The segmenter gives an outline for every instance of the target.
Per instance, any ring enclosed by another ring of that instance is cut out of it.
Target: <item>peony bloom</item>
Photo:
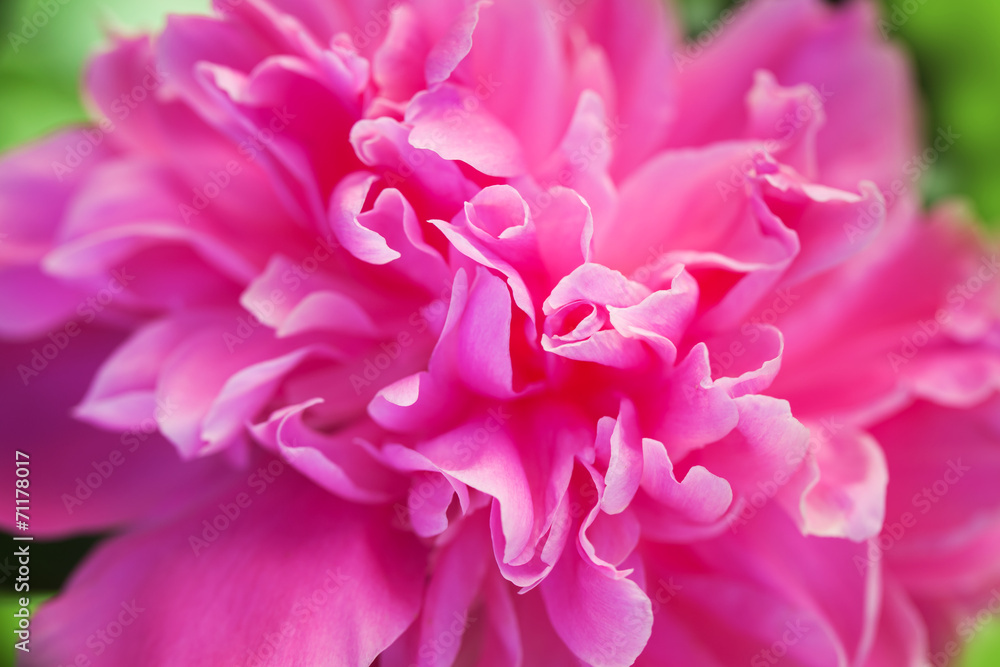
[[[8,155],[0,164],[0,294],[6,443],[31,455],[31,531],[37,538],[114,531],[36,617],[26,665],[343,666],[775,665],[885,667],[947,664],[1000,601],[1000,307],[997,255],[955,206],[923,214],[913,184],[928,159],[919,145],[909,65],[877,32],[875,7],[862,0],[834,8],[816,0],[760,0],[723,17],[716,29],[687,45],[659,0],[217,0],[215,17],[174,16],[160,35],[119,38],[90,64],[85,83],[94,121]],[[942,127],[932,150],[946,150],[958,135]]]

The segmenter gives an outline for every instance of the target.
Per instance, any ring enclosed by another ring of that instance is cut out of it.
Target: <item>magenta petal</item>
[[[413,473],[408,494],[405,516],[399,511],[403,509],[399,504],[394,506],[401,526],[409,523],[417,534],[423,537],[434,537],[444,532],[449,526],[448,512],[455,497],[463,514],[470,511],[470,494],[467,486],[446,473],[429,459],[416,451],[399,445],[390,444],[380,451],[381,460],[389,467],[403,473]]]
[[[582,660],[598,667],[615,667],[631,665],[642,651],[649,637],[653,622],[650,601],[635,582],[628,579],[613,579],[586,561],[574,550],[569,549],[540,588],[553,627],[569,648]]]
[[[472,522],[443,549],[428,585],[419,625],[420,647],[417,651],[417,664],[423,667],[446,667],[452,665],[461,645],[462,635],[467,626],[471,625],[470,608],[482,585],[490,564],[487,526],[484,511],[477,522]],[[447,634],[453,638],[444,647],[440,637]]]
[[[405,101],[422,88],[424,81],[421,60],[426,58],[430,45],[419,15],[411,6],[401,5],[391,12],[386,36],[371,58],[373,81],[378,85],[380,94],[392,100]]]
[[[446,32],[434,45],[428,54],[424,72],[427,84],[432,85],[446,81],[458,65],[468,54],[472,47],[472,35],[479,19],[479,12],[482,2],[476,2],[468,5],[455,19]]]
[[[30,527],[37,537],[53,537],[118,528],[177,513],[232,480],[231,471],[217,459],[207,459],[190,466],[183,464],[172,446],[157,433],[153,410],[135,412],[133,421],[123,420],[115,431],[103,431],[70,418],[71,408],[80,400],[101,359],[121,343],[121,334],[93,327],[67,339],[67,347],[49,361],[39,351],[53,342],[47,339],[1,347],[3,365],[11,370],[2,376],[5,405],[2,421],[5,450],[13,461],[15,449],[28,455],[31,464]],[[12,511],[4,524],[7,530],[13,530],[15,517]],[[37,359],[48,362],[36,372]]]
[[[538,247],[542,260],[551,276],[560,276],[567,275],[581,265],[590,261],[593,253],[592,244],[594,223],[590,205],[582,196],[568,189],[556,189],[551,194],[553,202],[534,218],[536,228]],[[566,238],[571,239],[579,238],[579,245],[572,243],[566,243]]]
[[[878,634],[864,667],[889,667],[893,665],[905,665],[909,667],[918,667],[923,664],[928,651],[927,631],[917,609],[907,595],[904,588],[892,579],[887,577],[884,583],[884,596],[881,609]]]
[[[280,662],[291,664],[303,658],[361,667],[369,664],[411,624],[418,614],[423,587],[424,551],[412,538],[389,528],[384,510],[352,507],[322,492],[304,488],[293,472],[253,477],[182,519],[153,531],[116,539],[101,548],[75,576],[65,592],[43,608],[36,620],[40,651],[37,664],[71,663],[94,629],[91,619],[130,618],[129,632],[108,647],[107,658],[118,664],[162,665],[247,659],[269,649]],[[213,642],[203,642],[205,625],[200,617],[189,614],[192,604],[217,621],[212,630]],[[268,636],[284,632],[295,640],[268,645]],[[230,611],[252,605],[256,613],[235,618]],[[211,526],[217,515],[228,526],[220,531]],[[293,540],[300,547],[289,552],[286,540]]]
[[[55,243],[72,197],[82,183],[108,156],[108,146],[100,145],[95,149],[82,130],[58,133],[37,146],[5,155],[0,164],[0,279],[0,307],[5,314],[0,325],[0,335],[25,339],[45,333],[76,313],[78,307],[85,307],[85,292],[50,275],[39,266],[40,260]],[[76,169],[67,168],[64,162],[79,142],[96,152],[84,162]]]
[[[701,450],[700,463],[717,475],[724,478],[732,485],[734,494],[752,498],[754,494],[768,494],[770,489],[785,483],[800,467],[808,447],[810,434],[807,428],[793,416],[787,403],[767,396],[743,396],[732,400],[739,414],[737,427],[722,440]]]
[[[589,4],[583,12],[582,22],[586,25],[592,37],[606,55],[613,79],[617,87],[617,110],[608,130],[616,142],[613,170],[617,174],[623,174],[641,164],[666,137],[676,114],[676,76],[678,68],[670,52],[679,47],[678,28],[668,8],[655,0],[640,0],[626,7],[612,0],[601,0]]]
[[[539,170],[538,178],[542,184],[557,183],[556,188],[549,187],[549,192],[537,192],[529,198],[543,214],[553,205],[549,201],[550,197],[560,198],[569,193],[557,193],[560,188],[570,189],[581,197],[594,212],[595,217],[602,223],[609,223],[614,214],[617,197],[616,188],[609,174],[610,164],[614,154],[612,143],[617,137],[609,137],[612,133],[620,131],[621,127],[610,128],[611,122],[607,115],[604,99],[589,88],[581,92],[575,111],[557,150],[545,162]]]
[[[914,184],[930,153],[918,149],[913,76],[871,1],[763,0],[736,3],[689,40],[662,0],[212,0],[213,16],[172,16],[160,33],[113,37],[84,75],[90,122],[0,159],[0,326],[5,443],[31,458],[31,529],[40,538],[113,531],[34,621],[29,665],[378,665],[382,667],[566,667],[618,665],[918,667],[967,633],[963,621],[999,600],[1000,566],[1000,269],[994,244],[952,203],[923,213]],[[940,154],[960,136],[943,127],[931,143]]]
[[[87,307],[82,293],[66,285],[35,267],[0,267],[0,309],[8,315],[0,326],[0,333],[6,337],[26,339],[53,330]],[[32,295],[32,301],[25,300],[24,295]]]
[[[997,541],[996,519],[1000,503],[1000,493],[995,482],[1000,456],[996,443],[1000,433],[999,400],[995,397],[965,413],[960,421],[956,419],[956,411],[924,402],[919,403],[871,430],[884,449],[890,472],[884,535],[899,534],[904,520],[907,524],[900,539],[894,538],[884,557],[895,564],[900,576],[909,586],[949,595],[960,581],[965,589],[993,581],[997,574],[995,558],[991,557]],[[864,567],[881,559],[873,552]]]
[[[825,122],[825,114],[823,110],[824,94],[811,86],[803,84],[792,87],[782,87],[770,71],[758,70],[754,76],[754,84],[747,96],[748,118],[747,133],[749,137],[772,140],[780,153],[782,162],[811,178],[817,175],[816,137]]]
[[[731,431],[739,421],[739,411],[724,385],[712,382],[708,353],[704,344],[697,344],[673,371],[666,389],[652,399],[658,407],[659,424],[653,435],[663,442],[674,459],[679,460],[692,451],[721,438]]]
[[[490,436],[490,447],[475,447],[475,434],[479,424],[471,423],[451,433],[422,445],[421,452],[448,474],[469,486],[485,492],[497,499],[500,509],[503,531],[508,541],[503,560],[511,561],[527,547],[536,520],[529,482],[522,463],[518,459],[516,446],[510,439],[509,435],[501,431]]]
[[[381,462],[363,439],[371,430],[362,428],[327,436],[312,429],[304,422],[304,412],[322,401],[318,399],[286,408],[271,415],[267,421],[254,427],[253,432],[260,443],[278,453],[294,468],[323,488],[347,500],[362,503],[382,503],[398,498],[400,484],[404,481]]]
[[[359,172],[344,179],[333,193],[330,208],[331,227],[338,240],[353,254],[361,260],[376,264],[383,264],[398,258],[400,252],[388,247],[384,238],[376,232],[363,226],[358,219],[372,184],[376,179],[375,175]]]
[[[858,573],[853,560],[864,552],[865,546],[846,541],[803,537],[788,518],[777,508],[765,506],[749,525],[736,534],[684,547],[649,545],[644,554],[650,597],[659,603],[650,642],[639,664],[654,665],[660,652],[671,650],[691,664],[720,665],[747,664],[758,658],[766,663],[769,649],[784,636],[785,658],[798,665],[857,664],[867,655],[877,630],[881,580],[877,570]],[[827,576],[830,585],[816,586],[816,580]]]
[[[718,533],[726,527],[724,520],[729,516],[727,512],[733,507],[734,493],[729,482],[700,465],[692,466],[680,480],[673,464],[663,444],[646,438],[643,442],[643,466],[642,489],[647,497],[640,497],[636,504],[636,512],[643,525],[643,534],[650,539],[669,541],[689,541]]]
[[[515,395],[513,383],[513,370],[509,348],[510,344],[512,308],[511,296],[504,281],[483,270],[478,270],[469,290],[468,301],[458,328],[458,342],[459,373],[466,383],[484,395],[499,398],[508,398]]]
[[[409,142],[410,128],[398,121],[388,117],[360,120],[351,129],[350,139],[358,158],[367,166],[383,171],[388,186],[402,188],[409,193],[410,186],[415,185],[426,195],[426,202],[437,216],[440,210],[451,211],[473,197],[477,189],[463,174],[458,164],[446,160],[432,151],[413,147]],[[413,168],[419,163],[420,169]]]
[[[815,471],[804,494],[797,500],[802,514],[803,533],[831,537],[842,537],[856,541],[862,541],[877,536],[882,529],[885,513],[885,496],[889,478],[885,456],[879,443],[869,435],[845,429],[834,434],[825,435],[820,426],[811,441],[817,444],[814,454]]]
[[[206,314],[194,314],[188,317],[173,318],[153,323],[139,330],[108,357],[95,375],[86,396],[74,410],[77,417],[104,428],[125,429],[146,419],[154,419],[157,412],[164,413],[171,412],[176,408],[166,401],[157,404],[155,390],[162,364],[186,338],[212,319]]]
[[[435,425],[449,412],[444,405],[449,399],[449,393],[443,388],[431,373],[423,372],[408,376],[381,389],[368,406],[368,412],[372,419],[388,430],[398,432],[420,431]]]
[[[524,158],[518,141],[508,128],[479,104],[473,92],[450,84],[444,84],[432,91],[419,92],[407,108],[406,121],[414,127],[409,140],[414,147],[433,151],[445,159],[463,161],[485,174],[508,177],[519,175],[525,171]],[[465,109],[476,108],[472,113]]]
[[[598,429],[598,438],[607,437],[609,457],[604,482],[606,486],[601,503],[601,509],[610,514],[620,513],[627,507],[637,491],[643,474],[643,458],[634,405],[623,399],[618,417],[613,423],[610,433],[604,419]],[[602,442],[598,441],[597,446],[599,451],[602,447]]]

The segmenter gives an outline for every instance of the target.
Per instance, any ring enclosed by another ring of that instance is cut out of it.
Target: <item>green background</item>
[[[953,196],[966,198],[986,225],[1000,228],[1000,129],[1000,2],[996,0],[883,0],[887,14],[896,6],[908,19],[890,37],[913,55],[924,97],[926,128],[953,127],[963,138],[930,169],[922,184],[927,203]],[[79,72],[87,54],[102,43],[107,26],[155,29],[166,12],[204,11],[210,0],[61,0],[50,0],[59,11],[25,44],[13,45],[8,35],[22,31],[24,19],[41,10],[38,0],[0,0],[0,151],[41,136],[54,129],[86,117],[79,93]],[[33,564],[33,582],[55,590],[93,540],[72,540],[50,545],[38,544]],[[964,667],[995,667],[1000,664],[1000,623],[995,623],[976,637],[960,664]],[[681,9],[690,34],[695,35],[730,2],[726,0],[681,0]],[[15,603],[7,583],[0,598],[0,626],[11,616]],[[13,664],[11,642],[0,643],[0,667]]]

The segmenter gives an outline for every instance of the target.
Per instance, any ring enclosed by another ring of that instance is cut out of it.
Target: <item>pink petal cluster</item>
[[[1000,600],[1000,304],[996,252],[954,206],[922,214],[913,174],[921,158],[910,69],[899,51],[880,40],[872,3],[764,0],[743,5],[690,44],[659,0],[218,0],[215,17],[174,16],[157,36],[122,37],[91,63],[85,81],[94,121],[9,155],[0,164],[0,287],[5,443],[32,456],[32,529],[39,538],[115,530],[35,619],[29,665],[285,665],[476,666],[772,665],[888,667],[947,663]],[[936,150],[946,150],[957,135],[942,127]]]

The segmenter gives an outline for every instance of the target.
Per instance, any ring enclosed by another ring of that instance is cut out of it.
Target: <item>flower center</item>
[[[545,328],[545,333],[552,338],[565,342],[572,342],[584,340],[605,328],[609,323],[609,316],[606,308],[585,302],[574,302],[559,308],[546,319]]]

